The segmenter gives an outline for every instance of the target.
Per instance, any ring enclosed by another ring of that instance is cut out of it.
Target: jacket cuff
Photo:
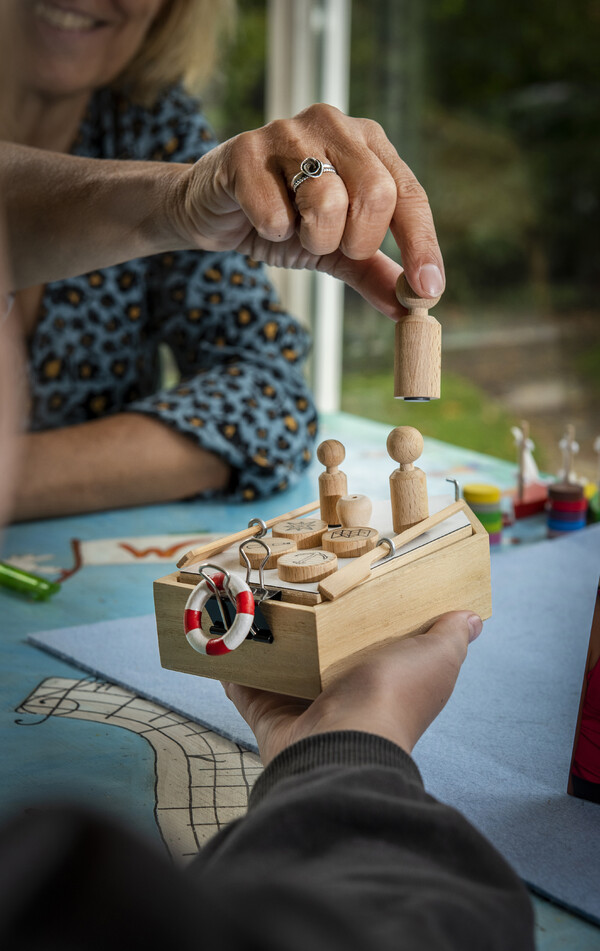
[[[255,807],[283,780],[309,773],[315,770],[342,767],[359,768],[367,766],[387,767],[401,772],[407,781],[423,786],[423,781],[414,760],[400,747],[388,739],[366,732],[350,730],[327,732],[305,738],[286,748],[273,759],[258,778],[252,790],[249,801],[249,808]]]

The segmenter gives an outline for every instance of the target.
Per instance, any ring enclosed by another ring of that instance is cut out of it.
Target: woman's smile
[[[15,19],[15,29],[12,41],[12,53],[17,81],[22,87],[42,96],[46,104],[52,100],[73,96],[89,97],[96,89],[108,84],[132,61],[143,42],[147,32],[165,0],[9,0],[13,7]]]
[[[56,29],[71,33],[87,33],[108,25],[108,21],[69,6],[58,5],[48,0],[37,0],[34,6],[34,13],[36,18]]]

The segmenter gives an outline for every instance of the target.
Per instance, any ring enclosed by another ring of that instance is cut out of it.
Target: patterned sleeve
[[[179,385],[133,403],[127,408],[154,416],[226,460],[235,472],[230,489],[236,497],[247,500],[287,488],[291,479],[308,465],[317,428],[316,412],[302,369],[310,344],[307,332],[280,307],[262,266],[242,255],[189,251],[158,256],[150,262],[148,303],[152,321],[160,325],[162,338],[171,347],[183,378]],[[157,141],[152,157],[190,162],[216,143],[204,118],[179,90],[174,101],[183,118],[177,126],[168,110],[156,119],[155,134]]]

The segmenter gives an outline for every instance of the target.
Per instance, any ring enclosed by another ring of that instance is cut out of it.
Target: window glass
[[[342,409],[383,421],[413,424],[429,435],[509,459],[516,458],[510,426],[525,418],[529,423],[539,466],[555,473],[562,462],[558,444],[568,424],[574,424],[580,448],[575,471],[596,479],[598,457],[592,446],[600,431],[600,308],[598,303],[600,226],[598,189],[600,90],[597,64],[600,45],[600,5],[594,0],[557,4],[541,0],[519,3],[509,0],[352,0],[350,113],[377,119],[428,192],[446,264],[448,289],[434,313],[443,325],[442,399],[437,403],[412,405],[393,401],[391,354],[393,324],[378,316],[353,292],[346,289]],[[267,4],[262,0],[239,0],[239,31],[208,105],[221,137],[263,123]],[[385,250],[397,254],[392,240],[388,239]]]
[[[435,313],[443,327],[442,398],[438,405],[392,406],[389,359],[392,331],[382,323],[375,335],[364,318],[365,306],[346,290],[343,407],[347,410],[417,425],[424,433],[514,459],[510,423],[528,419],[539,462],[553,473],[560,467],[559,441],[568,423],[574,424],[580,448],[576,472],[596,477],[595,439],[600,433],[600,309],[598,304],[600,225],[598,194],[600,87],[597,62],[600,39],[600,6],[593,0],[561,4],[532,0],[526,4],[500,0],[352,0],[351,112],[377,119],[428,191],[447,269],[447,290]]]

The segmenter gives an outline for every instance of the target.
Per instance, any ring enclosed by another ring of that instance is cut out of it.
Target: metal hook
[[[205,573],[205,569],[212,568],[224,575],[223,589],[226,593],[229,600],[235,604],[235,600],[232,596],[230,591],[229,584],[230,576],[228,571],[220,566],[210,563],[205,563],[198,566],[198,572],[203,579],[207,584],[211,592],[216,598],[218,607],[225,630],[229,628],[229,623],[225,613],[220,593],[212,578]]]
[[[245,540],[239,547],[239,551],[246,565],[246,584],[250,585],[250,579],[251,565],[245,550],[245,546],[252,542],[256,542],[264,548],[267,553],[261,562],[258,569],[259,573],[259,585],[261,589],[265,590],[264,577],[264,567],[271,556],[272,552],[267,543],[263,540],[261,535]]]
[[[385,563],[395,557],[396,553],[396,547],[392,539],[387,537],[383,537],[378,540],[378,546],[384,543],[388,545],[390,550],[387,555],[370,565],[371,569],[372,569],[381,565]]]
[[[454,484],[455,488],[455,502],[460,500],[460,487],[458,482],[456,479],[446,478],[447,482]]]
[[[259,540],[265,536],[268,532],[268,528],[264,520],[259,518],[252,518],[248,523],[248,528],[252,528],[253,526],[258,525],[261,527],[261,531],[254,536],[253,537],[254,540]]]

